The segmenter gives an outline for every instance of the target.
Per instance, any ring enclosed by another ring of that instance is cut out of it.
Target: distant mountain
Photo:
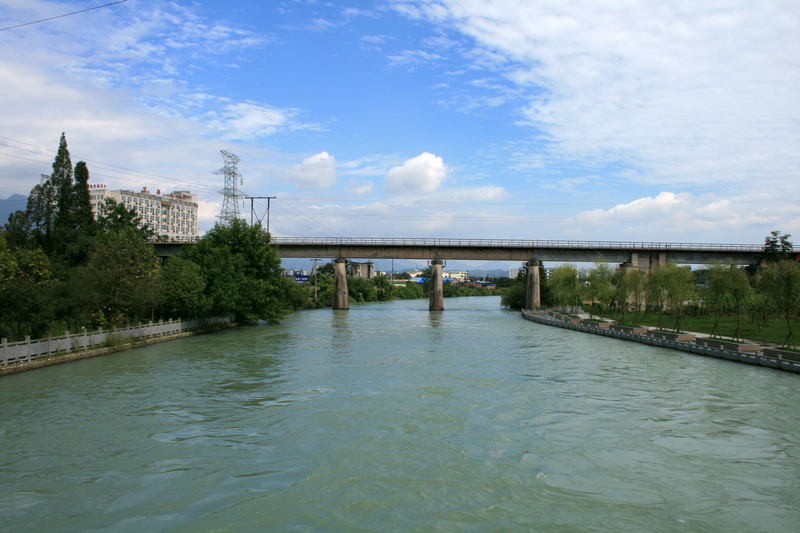
[[[24,211],[26,209],[27,201],[27,197],[19,194],[14,194],[6,199],[0,199],[0,226],[4,226],[8,222],[8,218],[10,214],[18,210]]]

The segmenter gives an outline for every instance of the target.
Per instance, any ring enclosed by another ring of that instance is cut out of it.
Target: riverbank
[[[678,335],[646,327],[636,328],[621,326],[615,328],[600,326],[610,323],[596,322],[589,324],[585,321],[556,314],[551,315],[543,312],[534,312],[522,309],[522,316],[527,320],[547,325],[630,341],[722,359],[781,370],[794,373],[800,373],[800,360],[786,359],[781,351],[766,347],[757,346],[751,351],[744,351],[743,345],[735,346],[731,343],[721,342],[692,334]],[[792,358],[796,355],[800,359],[800,354],[787,355]]]
[[[228,323],[224,324],[216,324],[210,327],[196,330],[138,339],[129,336],[131,342],[125,342],[112,346],[107,346],[67,352],[57,352],[48,356],[38,357],[29,361],[23,361],[0,366],[0,377],[45,367],[109,354],[133,349],[178,339],[212,332],[237,327],[237,323]]]

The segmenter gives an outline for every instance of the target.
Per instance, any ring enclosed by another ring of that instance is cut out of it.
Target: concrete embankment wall
[[[61,339],[47,339],[24,343],[16,343],[27,349],[26,355],[20,355],[13,358],[9,357],[9,346],[4,343],[0,352],[0,376],[17,373],[44,367],[108,354],[181,338],[238,326],[227,318],[213,318],[196,321],[181,321],[165,323],[159,325],[141,326],[103,333],[102,341],[97,338],[90,344],[86,342],[76,343],[76,339],[91,338],[91,335],[71,337],[73,343],[69,343],[60,351],[54,348],[59,347],[54,341]],[[43,349],[32,355],[33,347],[40,343],[54,349],[51,351]],[[112,346],[98,345],[107,341],[110,337],[121,342]],[[132,332],[140,334],[135,336]]]
[[[687,352],[737,362],[767,367],[800,374],[800,362],[777,357],[766,356],[763,351],[748,352],[729,350],[708,346],[696,341],[681,341],[665,339],[653,335],[654,330],[650,330],[640,333],[629,333],[575,323],[541,313],[537,313],[522,309],[522,315],[524,319],[543,324],[603,336]]]

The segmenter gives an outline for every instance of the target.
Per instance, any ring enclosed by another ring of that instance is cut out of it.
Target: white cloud
[[[405,161],[402,165],[393,167],[387,172],[383,182],[383,187],[386,192],[397,194],[408,194],[431,193],[438,189],[447,177],[448,168],[443,162],[442,158],[426,152],[419,156]]]
[[[226,105],[221,111],[210,113],[214,118],[209,122],[210,126],[223,132],[228,139],[245,139],[273,134],[289,125],[296,110],[282,110],[260,105],[253,102],[242,102]]]
[[[634,169],[631,178],[650,185],[716,186],[725,184],[775,186],[795,181],[800,161],[800,104],[796,89],[800,84],[800,39],[796,38],[800,15],[795,5],[777,0],[670,3],[659,2],[607,3],[586,0],[442,0],[436,3],[410,2],[395,7],[412,18],[424,18],[438,26],[453,28],[473,38],[482,55],[475,65],[505,73],[506,77],[528,93],[518,123],[535,127],[535,133],[548,141],[550,159],[590,164],[622,164]]]
[[[753,205],[752,197],[722,198],[712,195],[697,196],[690,193],[662,192],[654,197],[645,197],[607,209],[596,209],[582,212],[564,221],[562,227],[571,234],[581,235],[585,238],[632,240],[659,240],[669,242],[731,242],[731,235],[737,235],[736,242],[758,244],[771,229],[797,224],[800,220],[800,208],[790,202],[772,201]]]
[[[472,189],[463,192],[456,196],[464,199],[480,201],[502,199],[505,195],[505,188],[499,186],[490,185]]]
[[[388,56],[388,59],[391,65],[396,66],[402,66],[412,70],[421,65],[430,63],[442,59],[442,56],[421,50],[404,50],[398,54]]]
[[[360,182],[351,178],[348,183],[353,193],[358,195],[367,193],[373,190],[373,183],[371,180],[367,180]]]
[[[285,178],[295,184],[297,188],[305,189],[310,188],[325,188],[330,187],[336,183],[337,174],[335,157],[326,152],[322,152],[313,156],[303,159],[302,163],[293,165],[286,170],[285,174]]]

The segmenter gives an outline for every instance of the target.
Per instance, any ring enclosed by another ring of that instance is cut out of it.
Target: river
[[[800,527],[800,376],[532,323],[499,306],[499,297],[446,299],[443,313],[428,313],[426,299],[353,305],[349,311],[318,310],[294,313],[280,325],[243,327],[0,378],[0,530],[7,532],[102,531],[106,532],[419,531],[654,532],[796,532]]]

